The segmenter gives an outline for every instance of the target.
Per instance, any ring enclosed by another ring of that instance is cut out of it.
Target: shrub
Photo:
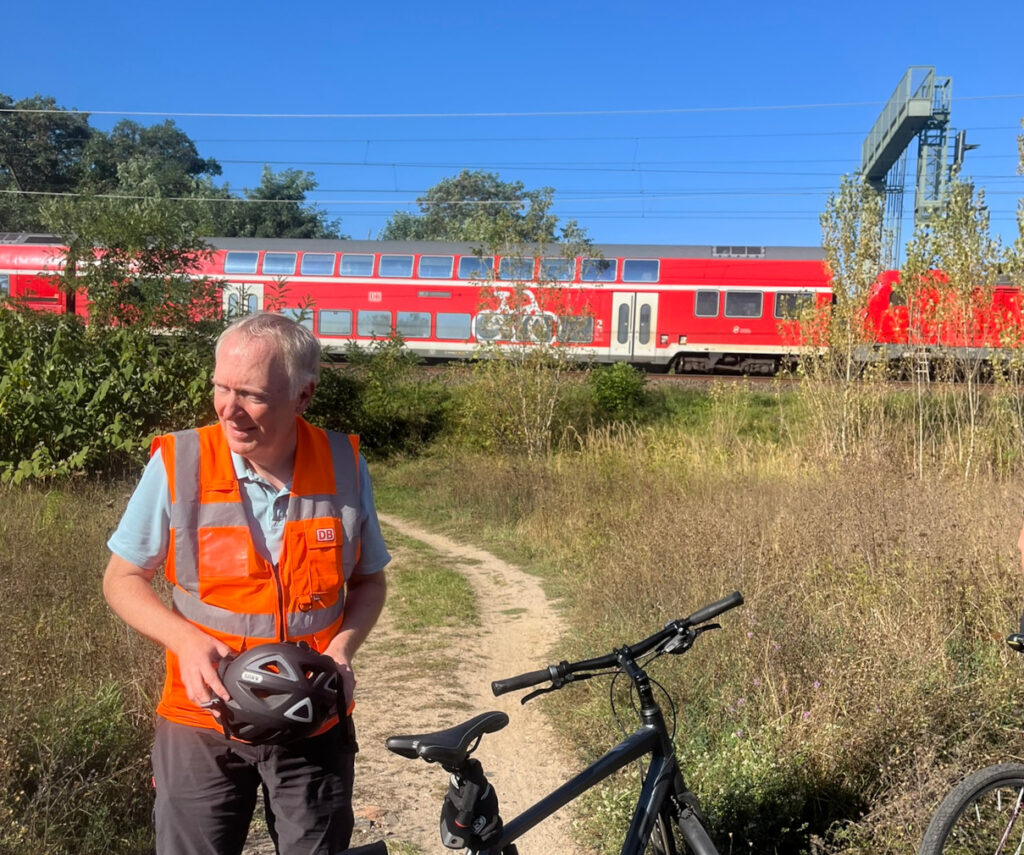
[[[213,416],[209,382],[212,368],[212,342],[207,336],[189,335],[159,340],[146,329],[86,327],[78,317],[27,311],[0,311],[0,480],[17,484],[25,479],[43,479],[79,473],[120,473],[143,460],[153,434],[208,421]]]
[[[418,357],[404,347],[398,336],[377,342],[365,351],[354,344],[347,350],[348,364],[322,371],[317,391],[306,414],[310,421],[324,428],[359,434],[363,448],[378,455],[417,452],[436,437],[444,424],[449,398],[448,390],[440,381],[417,375]]]
[[[592,387],[599,411],[607,418],[614,420],[640,420],[643,409],[647,402],[646,383],[646,375],[640,370],[623,361],[607,366],[596,367],[589,376],[588,384]]]

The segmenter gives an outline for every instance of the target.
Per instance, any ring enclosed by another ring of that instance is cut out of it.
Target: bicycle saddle
[[[483,734],[495,732],[505,727],[509,721],[507,714],[498,710],[481,714],[463,723],[447,729],[426,734],[388,737],[385,746],[392,752],[411,759],[420,757],[429,762],[437,762],[446,767],[459,767],[467,758],[475,743]]]

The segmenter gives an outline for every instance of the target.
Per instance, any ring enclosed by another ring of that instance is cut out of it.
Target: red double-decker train
[[[622,361],[684,371],[730,370],[748,373],[773,373],[800,343],[796,319],[812,304],[827,305],[832,294],[820,249],[790,247],[597,245],[588,256],[565,257],[554,252],[539,256],[485,256],[469,243],[256,239],[210,239],[211,252],[194,273],[219,279],[225,310],[232,314],[266,308],[293,313],[311,328],[329,351],[341,351],[351,342],[365,344],[397,332],[411,350],[430,360],[462,359],[478,354],[480,346],[551,342],[574,349],[584,358],[600,362]],[[55,278],[63,266],[64,247],[45,235],[9,235],[0,241],[0,291],[30,307],[66,313],[70,307]]]
[[[352,342],[363,345],[397,333],[411,350],[428,360],[458,360],[478,355],[481,346],[553,343],[578,351],[580,358],[602,363],[620,361],[683,373],[724,371],[769,375],[813,343],[802,322],[812,308],[831,305],[832,289],[822,250],[817,247],[597,245],[583,255],[568,257],[557,254],[491,256],[465,243],[262,239],[208,239],[211,250],[192,273],[218,280],[225,311],[231,315],[268,308],[294,315],[314,332],[328,352],[340,353]],[[954,315],[937,316],[944,302],[939,285],[915,292],[914,311],[898,298],[897,271],[882,272],[871,291],[865,312],[865,339],[874,346],[871,358],[901,358],[919,347],[955,347],[982,355],[1005,345],[1010,331],[1020,328],[1020,291],[1006,284],[971,309],[969,322],[959,323]],[[66,313],[70,305],[55,280],[63,265],[64,248],[49,235],[0,234],[0,292],[30,307]],[[78,300],[75,311],[87,313],[87,301]]]

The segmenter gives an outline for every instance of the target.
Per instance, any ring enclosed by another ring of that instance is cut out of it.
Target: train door
[[[226,318],[230,320],[246,314],[252,314],[264,308],[264,288],[262,283],[237,283],[231,282],[224,285],[222,290],[223,310]]]
[[[615,292],[613,297],[611,341],[610,354],[630,359],[651,357],[655,356],[657,309],[657,293]]]

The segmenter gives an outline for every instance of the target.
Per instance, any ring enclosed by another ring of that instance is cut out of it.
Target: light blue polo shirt
[[[170,498],[166,472],[159,448],[149,461],[118,525],[107,544],[112,553],[144,569],[153,570],[163,565],[168,554],[170,521]],[[240,485],[242,500],[256,551],[276,566],[280,555],[290,488],[288,483],[279,491],[251,469],[243,457],[231,452],[234,469]],[[359,454],[360,514],[361,554],[354,571],[364,575],[380,572],[391,559],[383,539],[374,503],[372,485],[365,459]]]

